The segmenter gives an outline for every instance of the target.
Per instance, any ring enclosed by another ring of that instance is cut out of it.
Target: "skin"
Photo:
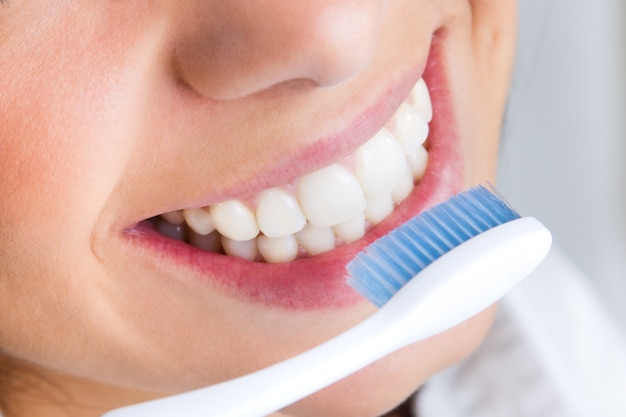
[[[322,342],[366,317],[372,310],[365,302],[341,309],[290,311],[235,298],[209,286],[185,283],[139,262],[127,262],[118,244],[121,225],[203,200],[206,204],[244,195],[253,178],[263,178],[269,167],[346,123],[351,111],[396,80],[399,73],[425,62],[434,32],[442,37],[442,73],[447,79],[463,164],[465,186],[494,179],[498,137],[514,50],[515,2],[511,0],[447,0],[278,2],[165,0],[120,2],[15,0],[0,10],[0,243],[0,352],[12,370],[5,378],[4,400],[18,416],[96,416],[112,408],[212,384],[275,363]],[[435,372],[469,355],[485,334],[494,312],[490,309],[454,329],[405,349],[290,407],[275,416],[378,416],[397,406]]]

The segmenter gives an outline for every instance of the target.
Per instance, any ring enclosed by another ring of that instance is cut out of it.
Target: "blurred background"
[[[520,34],[518,56],[504,132],[498,187],[519,211],[538,218],[552,230],[556,244],[588,278],[608,308],[626,332],[626,0],[520,0]]]

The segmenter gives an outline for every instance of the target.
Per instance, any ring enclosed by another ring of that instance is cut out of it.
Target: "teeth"
[[[401,175],[400,180],[395,188],[391,192],[392,199],[394,203],[399,203],[409,196],[414,187],[414,179],[409,165],[405,163],[403,167],[403,171]]]
[[[375,198],[379,196],[385,195],[390,192],[398,185],[407,166],[407,162],[402,149],[393,135],[387,129],[383,128],[377,135],[358,149],[355,155],[355,169],[358,180],[362,187],[365,194],[370,198]]]
[[[176,211],[168,212],[161,215],[162,218],[169,223],[173,225],[182,225],[185,221],[182,211],[178,210]]]
[[[299,205],[297,200],[291,195],[285,191],[279,188],[272,188],[261,193],[257,207],[256,216],[260,230],[268,237],[277,237],[289,235],[298,232],[304,227],[306,220]]]
[[[429,126],[420,115],[414,107],[404,102],[395,114],[395,136],[406,154],[410,154],[416,152],[418,148],[426,141],[429,133]]]
[[[160,233],[173,239],[180,240],[185,240],[186,236],[187,228],[184,224],[172,224],[164,220],[159,220],[156,224],[156,228]]]
[[[429,126],[433,113],[429,92],[424,81],[420,80],[414,87],[409,97],[398,109],[386,126],[345,160],[305,175],[284,186],[271,188],[243,201],[231,200],[208,207],[179,210],[162,214],[153,224],[163,234],[179,240],[187,240],[191,245],[210,252],[221,252],[252,261],[288,262],[304,255],[316,255],[330,250],[343,243],[350,243],[363,238],[369,226],[378,224],[393,212],[395,206],[407,198],[425,173],[429,157],[425,143],[429,134]]]
[[[345,243],[350,243],[355,241],[361,238],[365,235],[365,217],[363,213],[360,213],[352,218],[334,226],[333,225],[333,230],[336,236],[341,239]]]
[[[298,244],[294,235],[289,235],[278,237],[269,237],[264,235],[258,236],[258,247],[259,251],[266,262],[271,263],[288,262],[297,259],[299,249]]]
[[[210,212],[216,227],[220,234],[230,239],[237,241],[244,241],[249,240],[257,236],[259,231],[255,215],[246,205],[237,200],[232,200],[226,202],[217,204],[211,207]]]
[[[316,171],[301,178],[298,185],[298,197],[304,213],[309,221],[317,227],[329,227],[340,223],[353,217],[365,209],[365,198],[361,187],[354,176],[345,168],[336,164]]]
[[[375,199],[368,200],[366,209],[365,214],[366,219],[375,225],[379,223],[390,214],[391,214],[394,208],[394,202],[390,194],[387,195],[379,197]]]
[[[200,235],[207,235],[212,232],[216,229],[215,224],[213,220],[211,215],[207,209],[201,208],[190,208],[183,211],[184,220],[191,229]]]
[[[295,235],[298,242],[306,252],[313,256],[335,248],[336,237],[330,227],[322,228],[316,227],[309,223],[307,223],[303,229]]]
[[[420,79],[413,88],[411,94],[413,105],[424,120],[428,123],[432,120],[433,114],[432,103],[429,91],[426,84],[423,79]]]
[[[258,256],[257,239],[252,239],[244,241],[238,241],[230,239],[222,235],[221,239],[221,243],[225,253],[228,255],[237,257],[251,261],[255,261]]]
[[[217,253],[221,252],[222,248],[221,240],[221,236],[217,231],[204,235],[199,234],[192,230],[188,232],[187,241],[193,246],[201,249],[207,251]]]
[[[406,158],[414,179],[417,180],[421,179],[424,175],[427,167],[428,157],[428,152],[422,145],[415,153],[406,155]]]

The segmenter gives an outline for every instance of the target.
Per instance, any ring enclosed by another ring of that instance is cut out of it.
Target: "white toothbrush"
[[[551,242],[550,232],[533,218],[522,218],[496,196],[483,187],[475,187],[421,214],[380,239],[359,255],[348,265],[351,285],[374,303],[382,306],[376,313],[358,325],[325,343],[290,359],[256,372],[219,384],[170,397],[117,409],[107,413],[102,417],[263,417],[343,378],[396,350],[444,331],[466,320],[494,303],[516,285],[538,265],[548,252]]]

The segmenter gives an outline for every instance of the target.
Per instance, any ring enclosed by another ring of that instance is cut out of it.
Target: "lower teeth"
[[[160,217],[149,219],[159,233],[175,240],[182,241],[204,251],[242,258],[251,261],[273,263],[292,261],[296,259],[317,255],[358,239],[365,234],[365,230],[371,227],[370,222],[363,222],[363,233],[355,235],[356,232],[342,231],[340,227],[332,228],[318,228],[308,223],[301,231],[295,234],[276,238],[271,238],[261,234],[252,239],[244,241],[237,241],[228,238],[215,231],[205,235],[198,234],[185,224],[172,224]],[[343,237],[353,235],[348,241],[339,237],[343,232]]]

